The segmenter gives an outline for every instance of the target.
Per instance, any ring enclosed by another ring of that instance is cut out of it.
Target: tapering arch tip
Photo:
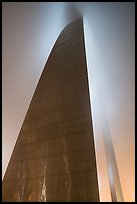
[[[80,17],[79,17],[76,19],[72,21],[65,26],[60,33],[58,37],[59,39],[60,35],[61,35],[65,32],[63,31],[67,31],[67,29],[70,29],[68,28],[74,25],[75,27],[75,24],[81,24],[82,27],[84,21],[83,20],[83,16],[82,16]]]

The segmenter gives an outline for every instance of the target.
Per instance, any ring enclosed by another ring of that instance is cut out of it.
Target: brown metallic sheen
[[[24,121],[8,166],[3,182],[3,201],[22,202],[32,202],[61,201],[86,201],[99,202],[99,194],[97,178],[97,174],[93,133],[92,124],[92,119],[90,109],[88,82],[86,60],[84,43],[83,20],[80,18],[65,27],[59,36],[53,48],[42,74],[31,102]]]

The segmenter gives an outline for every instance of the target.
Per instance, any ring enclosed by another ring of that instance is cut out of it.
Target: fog
[[[80,2],[74,3],[84,17],[84,29],[89,81],[91,105],[96,149],[96,154],[98,173],[98,177],[100,196],[101,201],[111,201],[107,167],[107,158],[104,140],[108,135],[111,139],[113,146],[123,193],[124,201],[134,201],[134,179],[135,173],[134,168],[135,160],[134,149],[135,135],[134,131],[135,125],[134,119],[135,105],[135,80],[134,76],[135,72],[135,18],[134,3],[101,3]],[[69,3],[61,2],[48,3],[38,2],[14,2],[10,3],[2,3],[2,83],[3,87],[2,100],[3,107],[2,124],[3,128],[2,139],[2,175],[4,175],[6,169],[22,124],[41,73],[53,46],[59,34],[65,25],[66,25],[77,17],[74,10],[69,14],[72,8],[68,7]]]

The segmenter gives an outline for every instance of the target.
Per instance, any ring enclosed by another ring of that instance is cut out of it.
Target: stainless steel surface
[[[99,195],[95,155],[93,134],[88,87],[88,83],[86,61],[84,44],[83,23],[81,18],[65,27],[58,38],[53,48],[44,70],[42,74],[35,92],[19,135],[6,173],[3,182],[3,201],[28,202],[36,201],[40,202],[53,201],[99,201]]]

